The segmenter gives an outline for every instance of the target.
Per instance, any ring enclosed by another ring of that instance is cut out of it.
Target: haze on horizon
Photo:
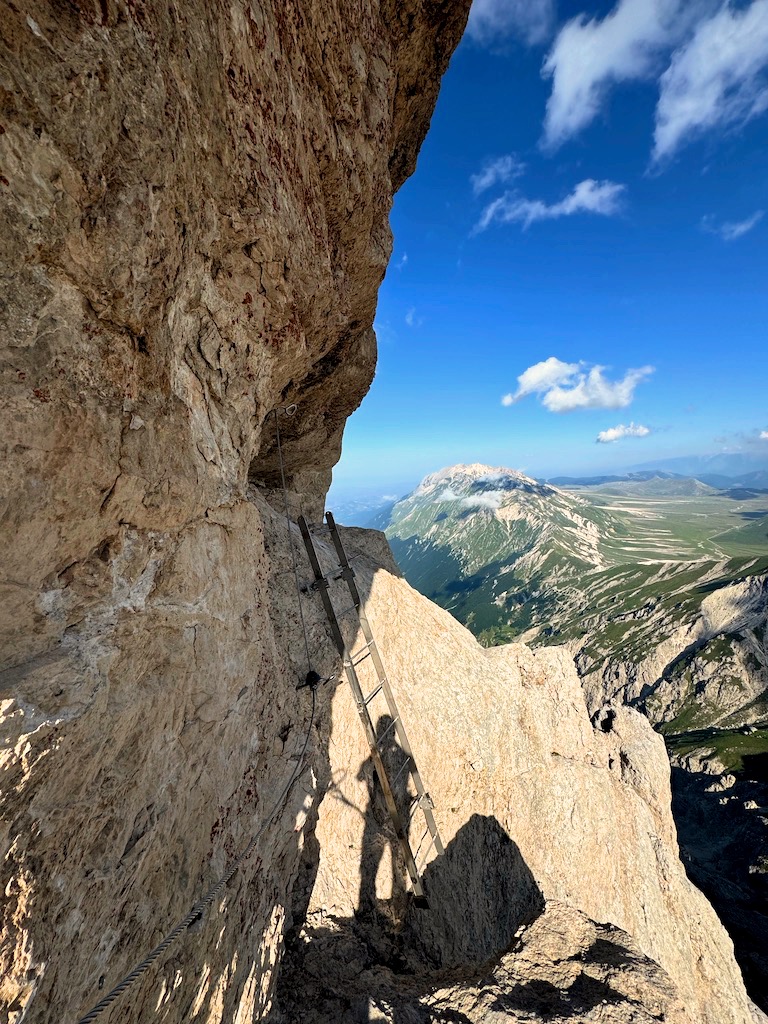
[[[377,309],[378,372],[370,393],[347,427],[342,458],[334,474],[333,493],[406,493],[427,473],[464,461],[510,466],[537,477],[615,472],[680,456],[739,453],[768,468],[766,239],[768,232],[768,148],[764,143],[768,106],[768,0],[729,5],[707,0],[623,0],[619,3],[475,0],[469,27],[449,69],[416,172],[397,196],[392,215],[394,251]]]

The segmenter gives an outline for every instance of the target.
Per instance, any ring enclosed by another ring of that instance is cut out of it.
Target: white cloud
[[[521,175],[524,171],[525,165],[513,154],[486,161],[481,171],[477,174],[471,175],[470,179],[474,194],[478,195],[497,184],[506,183]]]
[[[541,404],[550,411],[559,413],[588,408],[622,408],[631,404],[636,386],[653,372],[653,367],[648,366],[628,370],[621,379],[614,381],[606,379],[603,372],[606,367],[594,366],[586,372],[583,363],[566,363],[552,357],[531,367],[518,377],[518,390],[502,397],[502,404],[508,406],[533,393],[542,395]]]
[[[461,500],[461,496],[449,487],[446,487],[435,499],[435,503]]]
[[[555,9],[554,0],[473,0],[467,27],[467,34],[478,44],[490,46],[497,45],[509,38],[517,38],[530,45],[542,44],[549,36],[553,25]]]
[[[648,436],[651,432],[649,428],[643,425],[631,422],[627,425],[621,424],[598,433],[596,440],[597,443],[609,443],[617,441],[627,437],[643,437]]]
[[[708,215],[701,219],[701,228],[706,232],[717,235],[726,241],[732,241],[742,236],[754,228],[764,215],[764,211],[760,210],[742,221],[717,223],[712,215]]]
[[[768,440],[768,430],[764,430],[760,432],[759,437],[762,440]]]
[[[706,0],[621,0],[603,20],[580,15],[568,22],[561,30],[543,65],[542,74],[553,79],[552,91],[548,101],[545,119],[544,144],[549,147],[556,147],[585,127],[598,115],[611,86],[619,82],[650,77],[657,71],[661,53],[675,45],[690,28],[695,16],[708,6]]]
[[[572,381],[578,373],[582,363],[566,363],[554,357],[549,358],[530,367],[518,377],[518,387],[516,393],[505,395],[502,399],[502,404],[508,406],[519,400],[526,395],[545,392],[560,384]]]
[[[415,307],[411,307],[407,311],[404,319],[407,326],[411,328],[417,328],[423,325],[423,318],[416,315],[416,311]]]
[[[461,504],[466,507],[473,507],[494,509],[498,509],[507,495],[503,490],[494,490],[492,491],[487,491],[465,497],[461,499]]]
[[[403,252],[403,253],[399,260],[395,264],[396,270],[401,270],[405,267],[408,262],[408,256],[407,252]]]
[[[581,408],[623,408],[630,404],[634,396],[635,387],[654,371],[650,366],[628,370],[623,378],[614,382],[608,381],[603,375],[603,367],[595,366],[586,375],[582,374],[573,386],[565,387],[555,387],[544,395],[542,403],[549,411],[561,413]]]
[[[698,25],[692,38],[673,55],[671,63],[660,79],[660,96],[657,108],[653,155],[655,160],[667,157],[693,137],[717,126],[730,126],[743,124],[768,109],[768,80],[765,73],[768,66],[768,0],[753,0],[750,6],[737,8],[727,3],[712,17]]]
[[[555,219],[583,212],[611,216],[620,211],[621,197],[625,189],[624,185],[607,181],[599,182],[592,179],[586,179],[576,185],[572,192],[559,202],[550,205],[541,200],[528,200],[513,192],[508,192],[488,205],[483,212],[474,232],[482,231],[495,221],[502,223],[521,222],[526,228],[532,223],[539,220]]]

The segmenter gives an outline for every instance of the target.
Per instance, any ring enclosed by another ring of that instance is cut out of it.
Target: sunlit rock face
[[[280,423],[293,511],[317,515],[338,453],[343,425],[368,388],[375,367],[374,308],[391,247],[388,215],[394,192],[413,169],[448,59],[461,34],[469,3],[263,2],[259,0],[48,2],[6,5],[0,18],[0,263],[2,580],[3,928],[0,992],[11,1021],[76,1020],[184,914],[258,825],[290,775],[309,716],[309,696],[294,689],[307,666],[293,663],[296,596],[270,597],[269,576],[285,569],[264,551],[269,505],[247,493],[265,493],[279,481],[274,410],[296,402],[297,412]],[[314,770],[303,774],[252,861],[212,913],[120,1002],[110,1019],[217,1020],[245,1020],[265,1014],[303,834],[296,823],[312,804],[324,771],[323,707],[311,742]]]
[[[437,809],[446,856],[429,855],[425,878],[431,909],[419,910],[403,898],[403,872],[392,869],[392,836],[370,827],[379,815],[368,752],[349,687],[340,687],[333,698],[330,745],[330,784],[306,858],[307,910],[290,935],[280,990],[283,1021],[368,1019],[394,1022],[439,1020],[492,1021],[698,1022],[751,1024],[753,1016],[727,934],[702,894],[691,884],[680,861],[670,805],[669,765],[663,741],[638,712],[617,705],[591,720],[574,663],[564,648],[530,649],[519,643],[484,650],[466,628],[377,563],[376,533],[349,530],[348,544],[363,555],[355,561],[358,583],[422,771]],[[420,844],[426,826],[417,813],[410,832],[413,848]],[[334,566],[332,551],[318,539],[325,567]],[[364,692],[372,690],[373,677],[360,665]],[[345,584],[336,582],[331,593],[341,606]],[[306,1003],[318,1008],[316,1017],[302,1016]],[[387,709],[372,705],[374,719]]]
[[[207,912],[102,1016],[103,1021],[245,1022],[268,1017],[314,1021],[334,1004],[362,1019],[558,1019],[611,1020],[747,1024],[751,1012],[724,932],[677,859],[664,750],[637,714],[617,711],[608,729],[590,724],[572,662],[564,652],[482,651],[467,632],[394,576],[381,538],[350,533],[364,599],[387,658],[438,813],[447,853],[426,867],[432,910],[415,910],[376,808],[369,759],[347,687],[331,679],[316,695],[296,688],[310,665],[325,678],[340,668],[316,594],[297,595],[291,565],[295,553],[300,581],[311,578],[298,535],[282,518],[277,431],[282,435],[290,515],[318,516],[346,417],[364,396],[374,370],[373,310],[391,245],[387,219],[393,192],[413,169],[446,64],[464,25],[467,3],[159,3],[102,1],[8,6],[0,21],[0,145],[3,501],[2,650],[3,863],[0,998],[10,1024],[76,1021],[171,929],[267,821],[254,852]]]

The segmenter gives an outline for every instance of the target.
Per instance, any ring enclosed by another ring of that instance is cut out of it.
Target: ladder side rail
[[[404,730],[395,698],[387,679],[386,672],[368,620],[363,609],[358,590],[332,513],[326,512],[329,530],[344,578],[349,588],[353,601],[357,607],[357,612],[363,634],[367,645],[380,683],[383,683],[383,690],[392,716],[397,722],[397,734],[405,753],[413,758],[413,753]]]
[[[354,581],[354,572],[350,565],[337,528],[333,514],[327,510],[325,514],[330,534],[342,571],[342,576],[346,581],[354,603],[360,611],[361,601],[358,589]],[[365,640],[371,639],[368,635]]]
[[[341,656],[346,661],[348,654],[328,590],[328,583],[322,571],[305,516],[300,516],[298,522],[315,579],[315,583],[320,595],[331,629],[333,640]]]
[[[385,669],[375,640],[361,601],[351,568],[332,513],[326,511],[326,517],[330,534],[342,571],[343,577],[346,581],[355,605],[363,634],[373,662],[379,681],[382,685],[384,694],[392,717],[396,722],[396,730],[404,753],[413,759],[413,754],[401,721],[399,710],[392,690],[388,682]]]

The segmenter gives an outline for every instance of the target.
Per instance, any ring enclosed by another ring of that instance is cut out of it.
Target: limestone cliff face
[[[345,684],[325,684],[311,729],[310,694],[295,688],[307,669],[286,522],[277,511],[276,407],[297,402],[296,416],[281,417],[292,514],[318,514],[346,416],[363,398],[375,365],[372,311],[391,245],[387,219],[393,191],[412,170],[446,64],[466,17],[467,3],[365,2],[57,2],[7,5],[0,19],[0,154],[2,373],[2,928],[0,999],[10,1024],[76,1020],[184,915],[268,817],[309,735],[306,763],[249,859],[213,906],[101,1020],[244,1022],[269,1015],[309,1021],[358,1013],[364,1019],[669,1021],[748,1024],[750,1010],[725,932],[680,866],[669,807],[668,771],[661,742],[631,710],[592,727],[570,658],[564,652],[482,651],[467,632],[382,567],[382,541],[350,533],[349,542],[380,561],[359,561],[361,586],[437,806],[449,852],[426,869],[433,910],[413,909],[372,803],[366,752]],[[325,676],[339,668],[316,597],[302,597],[312,666]],[[285,933],[284,986],[275,998]]]
[[[294,692],[300,668],[275,632],[295,603],[272,606],[262,513],[246,496],[249,479],[267,487],[277,482],[273,408],[298,402],[297,415],[281,424],[294,508],[318,511],[338,454],[343,423],[369,387],[375,364],[374,308],[391,247],[388,218],[393,192],[413,169],[447,62],[464,26],[469,2],[190,0],[37,0],[0,11],[0,248],[2,613],[3,885],[0,993],[12,1021],[72,1020],[82,1013],[186,911],[258,824],[290,773],[309,714],[308,697]],[[158,1005],[163,1020],[243,1020],[265,1008],[301,839],[294,819],[306,796],[294,788],[283,816],[263,840],[247,877],[227,890],[225,912],[172,954],[113,1019],[139,1020]]]
[[[333,696],[329,791],[321,805],[315,839],[320,851],[305,924],[289,945],[284,990],[289,1006],[285,1020],[311,1019],[289,1009],[297,992],[323,1008],[316,1020],[352,1020],[368,999],[383,1020],[538,1020],[744,1022],[752,1020],[730,940],[701,893],[688,881],[679,857],[670,804],[669,770],[663,741],[638,712],[620,707],[591,724],[574,664],[563,648],[528,649],[524,644],[485,649],[453,618],[372,561],[359,560],[356,570],[374,632],[386,654],[387,675],[397,681],[400,707],[438,812],[447,856],[432,859],[426,873],[433,908],[424,912],[405,905],[388,853],[371,833],[372,800],[364,739],[349,688],[340,687]],[[611,924],[610,938],[596,922]]]

